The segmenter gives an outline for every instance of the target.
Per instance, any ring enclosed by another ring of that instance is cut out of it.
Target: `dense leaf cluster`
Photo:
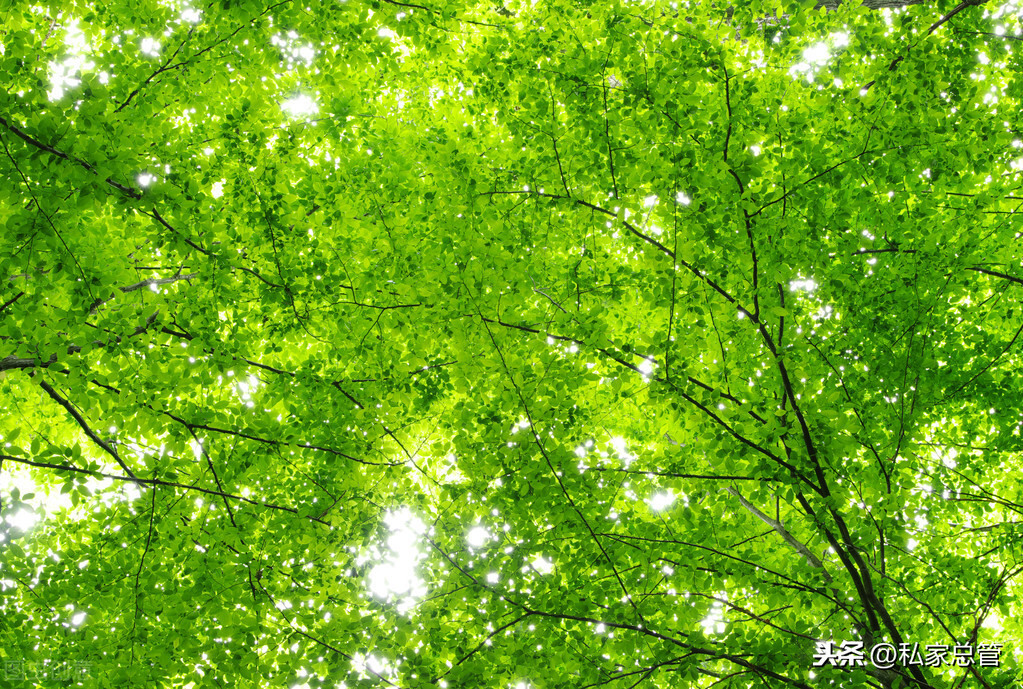
[[[247,0],[88,3],[62,0],[0,8],[0,490],[0,655],[7,665],[0,686],[297,687],[1010,687],[1019,683],[1020,464],[1023,387],[1019,377],[1023,75],[1020,4],[899,3],[691,3],[561,0],[498,3]],[[812,667],[819,641],[958,645],[1003,644],[1000,666]],[[66,662],[79,663],[74,680],[41,677]]]

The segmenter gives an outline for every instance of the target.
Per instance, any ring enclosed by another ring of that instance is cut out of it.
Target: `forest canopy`
[[[1019,686],[1023,391],[1022,366],[1023,3],[991,1],[707,2],[544,0],[468,3],[429,0],[8,1],[0,9],[0,575],[0,687],[491,687],[495,689],[847,687],[946,689]]]

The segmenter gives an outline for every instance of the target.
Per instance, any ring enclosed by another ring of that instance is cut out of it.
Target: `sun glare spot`
[[[415,568],[422,556],[417,546],[426,531],[426,525],[405,507],[388,513],[384,520],[390,530],[386,543],[386,552],[376,547],[370,549],[382,561],[371,569],[368,576],[368,583],[371,593],[378,598],[388,600],[399,597],[398,612],[403,614],[411,609],[426,591],[425,585],[415,572]]]
[[[663,511],[672,505],[675,501],[675,496],[671,490],[656,494],[647,500],[647,503],[653,511]]]
[[[85,35],[78,26],[78,20],[72,20],[66,25],[64,42],[67,49],[68,56],[62,60],[49,62],[49,73],[50,89],[47,95],[50,101],[56,101],[62,98],[67,90],[81,85],[80,72],[94,69],[96,64],[88,58],[91,47]]]
[[[610,439],[610,444],[618,458],[624,461],[627,467],[636,456],[628,452],[626,440],[620,436],[615,436]]]
[[[799,291],[813,292],[818,286],[815,280],[811,278],[806,279],[799,279],[790,281],[789,285],[790,291],[794,292]]]
[[[161,46],[160,42],[153,38],[149,37],[146,37],[141,40],[140,49],[143,54],[149,57],[156,57],[160,56]]]
[[[298,118],[309,117],[315,115],[319,112],[319,106],[313,98],[306,94],[302,94],[289,99],[282,103],[282,108],[284,112],[294,118]]]
[[[540,555],[534,557],[531,563],[532,567],[539,573],[543,575],[550,574],[553,570],[554,567],[553,562]]]
[[[22,509],[14,514],[6,517],[6,521],[13,527],[21,531],[29,531],[38,522],[39,518],[33,511],[26,509]]]
[[[811,46],[803,51],[803,59],[807,62],[812,64],[821,65],[825,64],[830,57],[830,51],[828,47],[825,43],[821,42]]]
[[[466,537],[466,540],[469,545],[474,548],[478,548],[482,546],[490,539],[490,535],[487,529],[481,526],[477,526],[470,530]]]

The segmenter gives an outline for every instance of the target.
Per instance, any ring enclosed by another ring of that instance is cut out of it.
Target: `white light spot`
[[[830,56],[830,51],[828,45],[822,42],[818,42],[803,51],[803,58],[806,62],[811,64],[822,65],[826,64]]]
[[[142,39],[140,48],[142,53],[150,57],[159,57],[161,48],[160,42],[152,38],[147,37]]]
[[[533,560],[531,564],[536,571],[543,575],[550,574],[553,570],[554,567],[553,562],[538,554]]]
[[[627,449],[627,444],[624,438],[617,436],[610,439],[610,443],[619,458],[625,460],[627,463],[635,457],[629,453]]]
[[[790,291],[802,291],[813,292],[818,286],[815,280],[811,278],[806,279],[799,279],[790,281],[789,285]]]
[[[386,543],[388,550],[383,553],[376,547],[372,548],[373,555],[382,557],[383,561],[372,568],[368,575],[369,589],[374,596],[385,600],[395,597],[403,598],[398,607],[398,612],[403,614],[412,608],[417,600],[426,592],[426,588],[415,572],[415,568],[421,556],[417,546],[427,527],[406,508],[388,513],[384,519],[391,531]]]
[[[469,545],[475,548],[483,546],[489,539],[490,535],[487,529],[481,526],[477,526],[470,530],[466,538]]]
[[[317,114],[319,109],[317,104],[313,98],[308,95],[303,94],[287,100],[282,103],[282,108],[288,115],[298,118],[305,116],[311,116]]]
[[[676,498],[671,490],[666,491],[668,492],[658,493],[646,500],[652,511],[661,511],[671,506],[674,502]]]
[[[63,97],[67,89],[81,86],[80,72],[95,69],[95,63],[88,58],[91,48],[88,40],[78,25],[78,20],[71,20],[65,26],[65,36],[64,43],[67,49],[67,57],[60,61],[53,61],[49,63],[50,72],[49,76],[51,89],[48,93],[48,98],[53,102]]]
[[[13,527],[21,531],[29,531],[38,521],[38,517],[33,511],[26,509],[21,509],[16,513],[6,517],[6,521]]]

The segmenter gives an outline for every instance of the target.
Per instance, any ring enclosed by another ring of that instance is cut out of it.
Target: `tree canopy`
[[[556,0],[470,3],[424,0],[35,2],[10,1],[0,11],[0,226],[0,613],[1,686],[534,688],[1007,687],[1019,685],[1023,441],[1021,187],[1023,164],[1023,6],[1018,2],[694,2]],[[894,648],[894,663],[872,654]]]

